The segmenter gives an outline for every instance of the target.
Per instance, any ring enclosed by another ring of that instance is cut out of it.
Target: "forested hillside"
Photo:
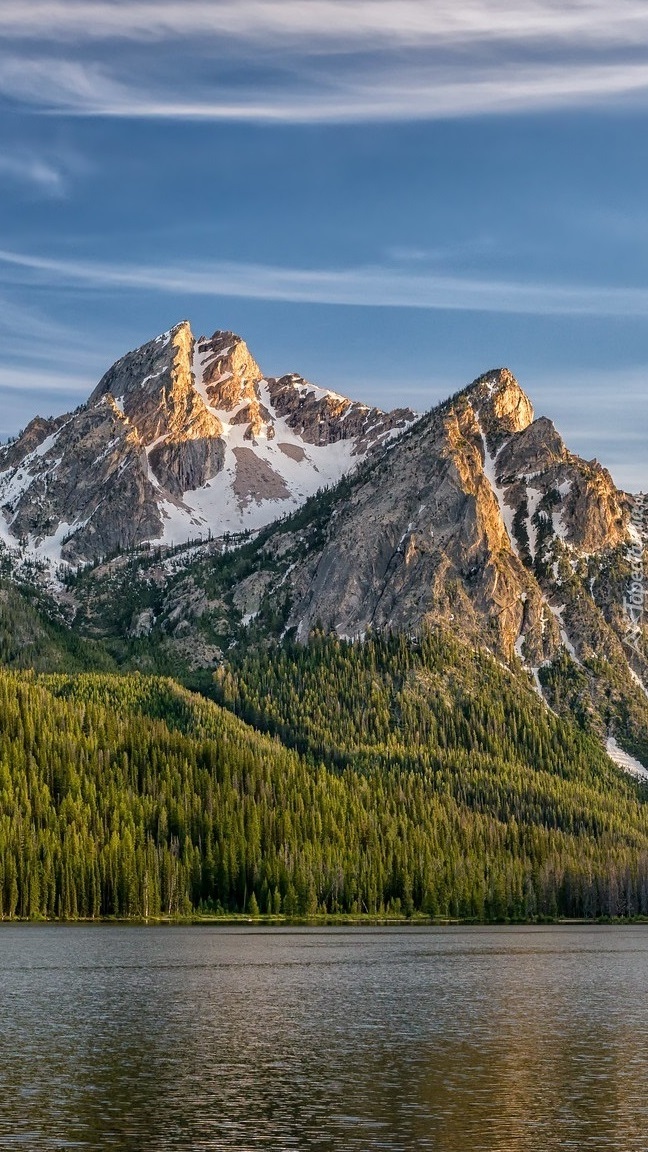
[[[416,644],[403,637],[353,645],[321,637],[310,646],[247,656],[220,674],[215,688],[226,708],[188,692],[170,680],[143,676],[0,674],[0,910],[3,917],[147,916],[187,914],[197,910],[283,913],[289,916],[344,912],[425,914],[491,919],[565,915],[648,914],[648,812],[640,786],[615,769],[592,738],[549,712],[532,691],[489,656],[432,634]]]
[[[322,761],[331,767],[375,768],[377,764],[435,771],[449,754],[467,759],[472,753],[571,778],[583,773],[593,780],[611,774],[610,763],[598,743],[575,725],[554,715],[541,701],[526,674],[516,675],[483,650],[476,650],[440,630],[429,631],[419,640],[403,635],[379,635],[363,643],[353,643],[322,634],[312,636],[308,645],[285,644],[251,650],[235,656],[215,674],[216,698],[254,726],[270,732],[308,756],[312,763]]]
[[[72,672],[96,670],[109,671],[117,666],[102,643],[81,637],[68,626],[56,618],[55,606],[47,601],[44,592],[32,586],[20,588],[8,580],[0,580],[0,666],[43,671],[61,671]]]

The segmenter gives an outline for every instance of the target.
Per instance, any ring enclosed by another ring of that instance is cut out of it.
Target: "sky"
[[[509,366],[541,414],[552,417],[572,450],[607,465],[618,484],[632,491],[648,490],[648,7],[644,0],[407,0],[130,0],[0,0],[0,438],[15,434],[34,414],[53,415],[81,404],[114,359],[186,318],[197,335],[228,328],[241,334],[267,375],[296,371],[316,383],[383,407],[407,404],[422,412],[492,367]]]

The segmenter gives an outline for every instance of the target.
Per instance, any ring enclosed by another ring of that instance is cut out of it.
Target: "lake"
[[[3,925],[0,931],[0,1147],[36,1149],[198,1149],[439,1150],[443,1152],[548,1152],[552,1149],[645,1151],[648,1147],[648,927],[361,928],[309,929]]]

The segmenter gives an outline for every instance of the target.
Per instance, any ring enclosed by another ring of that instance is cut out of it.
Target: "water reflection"
[[[642,928],[477,929],[280,931],[3,926],[0,935],[0,1147],[164,1149],[432,1149],[447,1152],[519,1152],[560,1149],[646,1151],[648,1108],[643,1087],[648,1075],[648,1013],[644,993],[648,976],[648,933]]]

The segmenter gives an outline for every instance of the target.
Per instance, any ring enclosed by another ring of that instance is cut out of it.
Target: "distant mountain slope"
[[[74,413],[51,420],[34,419],[18,440],[0,450],[0,537],[10,549],[55,565],[62,560],[74,565],[152,541],[172,544],[258,528],[294,509],[320,488],[337,481],[378,446],[410,424],[415,415],[405,408],[388,414],[311,385],[297,375],[267,380],[240,338],[226,331],[196,341],[186,321],[123,358],[108,371],[85,404]]]

